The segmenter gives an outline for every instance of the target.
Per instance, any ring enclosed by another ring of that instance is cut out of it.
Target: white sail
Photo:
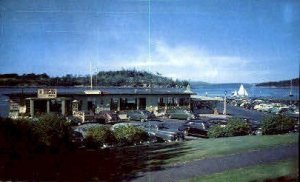
[[[246,90],[243,85],[242,83],[239,89],[238,94],[240,96],[248,96],[248,94]]]
[[[233,96],[238,96],[238,92],[236,90],[233,92]]]
[[[245,96],[248,96],[248,94],[245,88]]]

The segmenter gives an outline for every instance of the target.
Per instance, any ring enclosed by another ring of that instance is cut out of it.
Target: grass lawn
[[[286,160],[288,161],[283,161],[270,164],[263,165],[259,165],[243,168],[233,170],[225,171],[220,173],[216,173],[211,175],[195,177],[188,180],[186,181],[197,182],[203,181],[208,182],[214,182],[235,181],[243,182],[254,181],[264,181],[267,179],[275,179],[280,177],[287,176],[291,177],[291,175],[293,179],[298,179],[298,175],[297,177],[298,171],[298,166],[297,168],[298,161]]]
[[[226,138],[206,139],[194,140],[185,142],[184,141],[182,145],[178,146],[178,150],[180,150],[181,154],[167,160],[166,161],[167,164],[172,164],[180,162],[184,162],[216,156],[219,156],[229,154],[234,154],[246,151],[259,149],[281,145],[290,144],[299,142],[299,133],[290,133],[292,134],[278,135],[249,136],[233,137]],[[157,150],[153,152],[158,152],[170,149],[166,148],[162,150]],[[172,155],[172,152],[169,154]]]
[[[91,180],[108,181],[129,181],[137,176],[139,172],[153,170],[163,170],[164,167],[178,163],[202,159],[215,156],[219,156],[238,153],[246,151],[253,150],[287,144],[298,143],[299,133],[292,134],[268,136],[248,136],[213,139],[200,139],[191,141],[156,144],[136,146],[111,148],[99,150],[95,150],[77,149],[69,151],[64,151],[56,154],[48,153],[44,153],[26,156],[16,156],[0,152],[0,181],[38,181],[42,180],[51,181],[87,181]]]

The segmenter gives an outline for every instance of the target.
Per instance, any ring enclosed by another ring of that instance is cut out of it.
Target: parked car
[[[146,132],[151,136],[155,136],[156,137],[158,141],[169,141],[167,142],[176,141],[180,141],[184,140],[184,135],[182,132],[178,131],[172,130],[167,123],[163,123],[156,121],[148,121],[144,123],[143,124],[142,126]]]
[[[249,126],[251,130],[251,134],[256,135],[261,134],[260,122],[252,120],[245,120]]]
[[[195,115],[191,112],[187,110],[181,109],[170,109],[172,110],[167,110],[166,115],[168,118],[173,119],[183,119],[188,120],[195,119]]]
[[[203,137],[207,138],[208,129],[210,126],[204,121],[198,120],[194,120],[192,121],[188,121],[182,124],[183,125],[179,127],[178,130],[184,133],[184,135],[188,136],[189,135]]]
[[[67,120],[70,124],[71,125],[73,126],[80,125],[82,122],[80,118],[72,116],[70,116],[66,118]]]
[[[117,113],[110,111],[103,111],[99,113],[100,114],[95,115],[95,120],[100,123],[111,123],[118,122],[120,118],[119,117]]]
[[[139,123],[130,123],[126,122],[128,123],[125,122],[123,123],[117,123],[111,126],[111,130],[114,131],[116,128],[130,126],[138,127],[142,128],[141,124]]]
[[[83,146],[84,138],[82,134],[83,133],[81,133],[77,131],[72,131],[71,134],[71,142],[77,146]]]
[[[156,119],[156,118],[155,114],[147,110],[137,110],[143,113],[147,118],[148,119]]]
[[[227,119],[219,118],[211,118],[207,120],[206,121],[207,125],[210,127],[216,125],[220,125],[221,127],[225,127],[227,124]]]
[[[132,110],[127,112],[127,116],[128,120],[142,121],[142,122],[146,120],[147,120],[147,115],[142,112],[143,111],[137,110]]]
[[[87,123],[82,123],[81,125],[73,127],[73,131],[78,132],[82,134],[83,138],[86,138],[87,137],[87,133],[89,129],[95,127],[103,126],[105,125],[94,122],[85,122]]]

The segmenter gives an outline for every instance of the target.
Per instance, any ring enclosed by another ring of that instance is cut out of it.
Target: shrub
[[[211,138],[226,137],[235,136],[239,136],[248,135],[250,132],[251,131],[249,125],[245,122],[243,121],[239,118],[230,118],[226,126],[224,127],[222,127],[219,125],[214,126],[210,128],[208,132],[208,136]]]
[[[239,118],[230,118],[228,122],[228,123],[225,128],[227,137],[228,136],[241,136],[248,135],[250,132],[250,128],[248,124],[244,121]]]
[[[98,148],[103,146],[104,145],[110,145],[114,144],[116,140],[114,134],[109,128],[101,126],[98,127],[90,128],[87,133],[86,142],[85,140],[86,146],[86,147],[91,148]]]
[[[132,126],[123,126],[116,128],[114,131],[114,133],[118,143],[122,145],[130,145],[140,143],[148,140],[148,135],[143,129]]]
[[[208,130],[208,134],[209,138],[216,138],[228,136],[226,134],[226,132],[225,128],[220,126],[221,125],[216,125],[212,127]]]
[[[25,153],[29,154],[33,152],[37,146],[38,141],[37,143],[38,138],[32,131],[32,126],[30,122],[28,120],[24,119],[13,120],[9,118],[0,118],[0,148],[3,149],[11,151],[17,153]]]
[[[264,118],[261,124],[262,130],[262,134],[266,135],[279,134],[283,134],[293,130],[294,128],[294,123],[291,119],[281,115],[275,115],[277,116],[272,116]]]
[[[68,144],[70,140],[70,137],[71,129],[69,124],[64,117],[55,115],[56,114],[45,114],[47,115],[43,115],[35,120],[32,121],[33,125],[33,131],[37,136],[38,134],[39,142],[41,145],[45,145],[47,147],[54,148],[58,149],[60,147],[64,144]]]

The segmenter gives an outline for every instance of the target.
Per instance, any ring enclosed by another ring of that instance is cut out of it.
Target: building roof
[[[121,87],[107,88],[109,87],[103,88],[98,88],[96,89],[101,91],[101,93],[95,92],[91,92],[88,94],[86,94],[85,90],[89,90],[89,88],[75,87],[64,87],[60,88],[57,88],[57,96],[60,97],[76,96],[77,95],[83,96],[88,95],[171,95],[193,95],[196,93],[190,92],[185,92],[185,89],[173,88],[143,88]],[[4,94],[11,97],[16,96],[32,97],[36,97],[37,95],[37,89],[39,88],[24,88],[23,90],[19,89],[16,89],[16,91],[11,92]]]
[[[225,100],[221,97],[210,97],[204,96],[192,95],[191,98],[193,100],[198,101],[196,100],[201,101],[221,101]]]

